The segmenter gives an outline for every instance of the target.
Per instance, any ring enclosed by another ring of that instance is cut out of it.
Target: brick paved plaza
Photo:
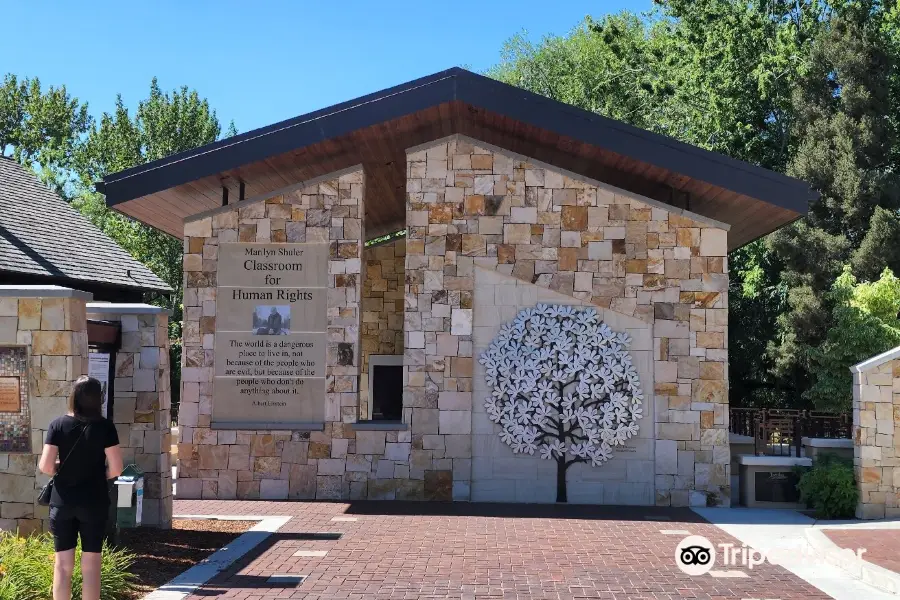
[[[865,547],[866,551],[862,556],[864,560],[900,574],[900,531],[893,529],[823,529],[822,532],[839,547],[854,550]]]
[[[697,599],[823,599],[829,597],[778,566],[764,565],[748,572],[749,577],[688,577],[675,566],[674,549],[685,534],[665,534],[663,530],[683,530],[706,537],[714,543],[738,542],[687,509],[638,507],[417,503],[391,502],[326,503],[176,500],[175,514],[291,516],[291,520],[243,559],[198,590],[190,599],[267,599],[274,598],[327,599],[582,599],[626,600]],[[307,575],[301,584],[274,585],[267,580],[271,575]],[[315,533],[341,532],[340,539],[316,539]]]

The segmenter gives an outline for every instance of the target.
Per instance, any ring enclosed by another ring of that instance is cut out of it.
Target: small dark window
[[[403,374],[403,365],[372,365],[373,370],[372,409],[372,420],[402,421]]]

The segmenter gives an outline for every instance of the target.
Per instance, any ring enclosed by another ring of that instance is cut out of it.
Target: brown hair
[[[102,385],[99,380],[86,376],[81,376],[76,381],[69,399],[69,409],[75,417],[81,420],[90,421],[97,420],[102,418]]]

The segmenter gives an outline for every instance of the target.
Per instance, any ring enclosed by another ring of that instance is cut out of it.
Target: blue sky
[[[318,1],[218,0],[159,0],[152,2],[100,1],[45,3],[40,9],[25,0],[5,0],[4,19],[15,26],[5,28],[0,72],[39,77],[45,85],[66,85],[70,93],[87,102],[94,117],[113,108],[117,92],[131,108],[146,95],[152,76],[157,76],[164,91],[186,84],[208,98],[224,125],[232,119],[242,132],[455,66],[481,71],[497,63],[503,42],[520,31],[535,41],[548,34],[564,34],[589,14],[596,16],[625,9],[641,11],[651,8],[650,0],[609,0],[603,1],[547,0],[359,1]]]

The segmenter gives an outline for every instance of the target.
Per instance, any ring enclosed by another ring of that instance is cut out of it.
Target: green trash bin
[[[126,467],[123,472],[115,481],[116,495],[116,522],[117,528],[133,528],[141,526],[144,482],[143,471],[133,464]]]

